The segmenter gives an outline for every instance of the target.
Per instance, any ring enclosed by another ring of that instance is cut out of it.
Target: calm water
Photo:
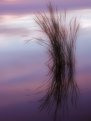
[[[38,27],[35,23],[33,19],[35,15],[0,15],[0,121],[52,121],[53,114],[52,113],[48,114],[45,110],[41,112],[40,112],[38,106],[39,108],[40,103],[39,101],[45,92],[46,82],[48,78],[47,76],[48,70],[46,62],[48,61],[48,56],[47,49],[39,44],[38,43],[34,38],[39,37],[43,36],[42,35],[37,33],[39,29]],[[76,45],[76,79],[80,93],[79,94],[78,104],[77,108],[71,107],[70,107],[69,111],[69,115],[65,115],[65,120],[70,121],[90,121],[91,119],[91,53],[90,55],[91,49],[91,10],[77,10],[79,11],[68,12],[69,16],[77,16],[79,21],[80,21],[81,27],[80,25],[80,30]]]

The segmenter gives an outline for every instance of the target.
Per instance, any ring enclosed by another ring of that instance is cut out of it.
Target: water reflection
[[[35,89],[40,86],[38,85],[44,84],[45,79],[47,81],[48,76],[45,76],[48,70],[46,69],[48,69],[45,63],[46,62],[48,58],[48,54],[46,52],[46,48],[38,45],[35,41],[29,42],[31,43],[25,44],[25,40],[27,40],[31,38],[31,36],[35,36],[38,35],[38,31],[34,31],[34,26],[36,26],[33,20],[33,16],[32,15],[28,15],[18,16],[17,14],[17,18],[13,18],[12,14],[10,17],[3,17],[3,15],[0,15],[3,20],[0,24],[0,28],[1,27],[3,31],[0,31],[0,121],[21,121],[31,121],[29,120],[35,121],[39,120],[40,121],[53,121],[51,118],[51,113],[48,115],[45,110],[39,113],[38,106],[40,102],[36,102],[44,95],[40,95],[42,94],[36,96],[36,92],[38,92],[39,91]],[[75,63],[73,60],[74,64],[73,74],[74,82],[77,81],[78,86],[80,90],[79,103],[77,110],[75,110],[75,107],[71,107],[69,103],[67,103],[66,98],[61,104],[61,105],[58,110],[62,110],[57,112],[57,119],[60,118],[61,112],[63,113],[63,108],[65,104],[65,112],[68,104],[69,108],[69,116],[65,115],[66,118],[65,121],[90,121],[91,119],[91,65],[91,53],[90,55],[91,49],[91,11],[90,9],[88,10],[83,10],[69,11],[69,16],[77,15],[79,19],[81,26],[81,33],[76,44],[76,54],[74,53],[76,57],[77,64],[76,62],[76,67],[75,67]],[[46,106],[48,107],[48,111],[54,109],[51,107],[54,107],[56,100],[52,100],[54,101],[49,101],[54,105],[50,107]],[[51,78],[49,81],[48,79],[48,90],[50,87],[52,82]],[[22,28],[26,29],[23,31],[27,34],[26,37],[23,33]],[[44,87],[42,93],[46,93]],[[10,32],[13,34],[9,37],[10,33]],[[52,62],[49,61],[51,64],[52,67]],[[42,101],[44,101],[45,95],[43,99]],[[19,29],[20,32],[18,32],[18,27]],[[76,68],[76,75],[75,74],[75,70]],[[76,76],[76,80],[75,79],[74,75],[75,76]],[[11,32],[11,31],[12,28],[13,32]],[[17,29],[18,35],[16,32]]]
[[[75,77],[75,47],[78,29],[79,29],[79,25],[75,19],[72,21],[67,25],[66,22],[66,12],[64,16],[60,15],[60,17],[59,18],[58,12],[54,10],[53,6],[50,3],[48,6],[48,11],[49,15],[48,15],[44,13],[38,16],[37,15],[37,20],[36,20],[39,25],[44,33],[47,35],[49,42],[48,40],[48,44],[45,40],[40,39],[44,44],[45,42],[48,47],[50,60],[49,58],[49,70],[50,70],[49,74],[50,80],[49,78],[49,83],[46,95],[42,98],[40,107],[41,111],[43,109],[47,109],[48,112],[52,110],[54,110],[54,121],[58,120],[56,119],[60,109],[64,114],[66,108],[67,110],[70,106],[70,104],[76,104],[76,102],[78,94],[78,89],[77,84],[74,77]],[[63,24],[62,18],[65,22]],[[55,14],[56,12],[56,16]]]

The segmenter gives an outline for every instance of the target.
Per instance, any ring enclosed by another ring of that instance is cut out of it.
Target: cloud
[[[1,0],[0,3],[0,13],[5,13],[3,14],[7,13],[5,14],[9,13],[16,14],[27,13],[38,10],[43,9],[45,9],[45,6],[48,2],[48,0],[47,1],[45,0],[25,0],[27,1],[23,0]],[[58,7],[63,9],[64,8],[70,9],[79,8],[87,8],[91,7],[91,0],[79,0],[81,1],[77,0],[52,0]]]
[[[19,35],[23,35],[21,36],[29,34],[29,30],[26,28],[14,28],[4,27],[4,26],[0,28],[0,34],[3,34],[12,36]]]

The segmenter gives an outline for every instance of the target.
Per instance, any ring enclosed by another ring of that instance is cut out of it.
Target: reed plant
[[[45,108],[49,110],[49,108],[55,107],[55,116],[54,120],[56,120],[57,113],[59,108],[61,109],[62,106],[67,104],[67,100],[68,102],[70,101],[73,105],[76,101],[78,90],[77,84],[74,78],[75,70],[75,51],[76,45],[77,35],[79,28],[79,23],[78,23],[76,18],[69,20],[67,20],[67,13],[65,12],[60,13],[59,11],[52,6],[52,4],[50,4],[46,7],[48,8],[48,12],[43,12],[37,15],[35,20],[40,27],[43,33],[46,35],[47,39],[38,39],[42,42],[40,43],[45,43],[48,49],[49,55],[48,67],[49,67],[49,83],[46,95],[43,97],[41,101],[42,101],[40,108],[43,109]]]

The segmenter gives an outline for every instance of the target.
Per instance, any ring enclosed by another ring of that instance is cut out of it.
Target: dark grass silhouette
[[[59,14],[59,13],[56,8],[55,10],[51,4],[49,4],[48,7],[48,13],[43,12],[37,16],[36,17],[36,21],[40,27],[41,29],[47,37],[48,39],[48,41],[44,39],[40,39],[41,42],[46,44],[46,45],[48,48],[49,56],[50,58],[48,62],[49,72],[49,84],[46,95],[41,99],[41,103],[40,108],[41,110],[45,108],[48,111],[52,109],[54,106],[54,120],[56,121],[57,119],[57,114],[60,108],[61,110],[63,106],[67,108],[69,104],[68,104],[70,101],[70,104],[75,104],[76,102],[78,92],[78,88],[76,82],[74,78],[75,68],[75,47],[77,35],[79,29],[79,25],[77,22],[76,18],[71,20],[69,23],[67,23],[66,18],[66,12],[63,14]]]

